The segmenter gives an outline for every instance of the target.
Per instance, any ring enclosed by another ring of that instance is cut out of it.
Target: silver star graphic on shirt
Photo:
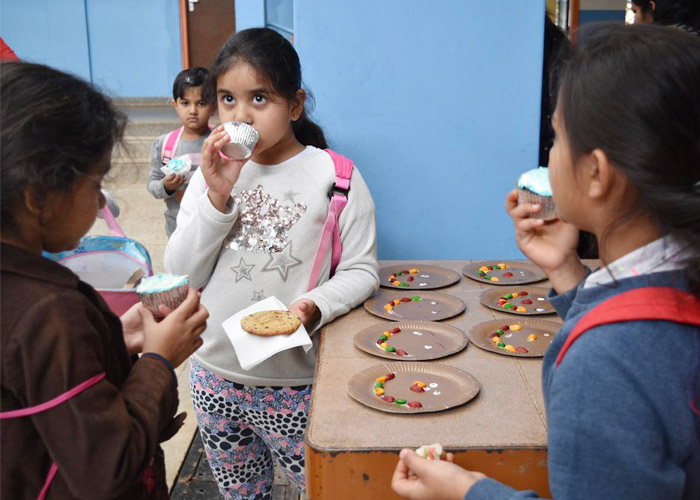
[[[264,294],[264,290],[257,291],[253,290],[253,296],[251,300],[253,302],[257,302],[262,300],[266,298]]]
[[[286,247],[279,252],[270,254],[270,259],[262,269],[262,272],[277,270],[280,274],[282,278],[286,283],[289,268],[297,266],[301,264],[301,261],[292,255],[292,241]]]
[[[290,190],[283,193],[283,201],[289,201],[293,204],[295,203],[294,199],[296,195],[298,195],[301,193]]]
[[[236,273],[236,283],[242,279],[245,278],[252,281],[251,275],[250,274],[251,270],[256,266],[254,265],[247,265],[242,256],[240,260],[238,266],[231,267],[231,270]]]

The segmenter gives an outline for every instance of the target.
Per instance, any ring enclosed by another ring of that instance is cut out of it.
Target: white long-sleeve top
[[[311,384],[314,373],[318,336],[313,334],[314,347],[306,353],[301,347],[284,351],[247,371],[242,370],[232,346],[222,327],[222,322],[237,312],[266,297],[275,296],[288,305],[302,297],[314,301],[321,313],[319,327],[346,313],[366,299],[379,285],[374,204],[370,193],[357,168],[353,170],[347,204],[339,219],[342,248],[342,255],[334,277],[330,279],[330,246],[321,272],[320,285],[310,291],[306,290],[329,207],[328,193],[335,180],[333,161],[325,151],[309,146],[303,152],[277,165],[261,165],[250,161],[245,165],[235,186],[226,213],[219,212],[210,202],[204,177],[200,170],[195,173],[182,201],[175,231],[168,242],[165,254],[165,266],[168,272],[189,275],[191,287],[204,287],[202,302],[210,312],[207,329],[203,335],[204,345],[193,355],[203,367],[226,379],[246,385],[267,386],[289,386]]]

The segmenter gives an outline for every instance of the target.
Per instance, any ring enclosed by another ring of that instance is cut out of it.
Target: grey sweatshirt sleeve
[[[352,175],[348,203],[341,214],[339,221],[342,246],[341,258],[334,276],[301,297],[314,301],[321,313],[319,327],[348,312],[367,298],[379,287],[377,256],[377,246],[374,203],[368,188],[358,170],[355,168]],[[329,269],[330,255],[324,268]],[[328,273],[328,269],[321,272]]]
[[[166,270],[171,273],[189,275],[191,287],[200,288],[207,283],[219,257],[223,241],[230,231],[238,216],[238,208],[231,200],[226,213],[219,212],[212,204],[207,195],[206,182],[199,168],[191,179],[183,198],[177,218],[177,228],[170,238],[166,247],[164,261]]]
[[[150,156],[150,163],[151,167],[147,182],[147,189],[155,198],[160,199],[169,198],[173,193],[169,194],[165,189],[163,182],[165,175],[160,169],[162,166],[162,160],[161,153],[164,136],[161,136],[155,139],[151,147]]]

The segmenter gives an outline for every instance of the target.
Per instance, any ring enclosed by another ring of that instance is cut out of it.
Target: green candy
[[[408,283],[404,283],[402,282],[398,285],[401,287],[409,287],[409,284]]]
[[[505,304],[504,307],[506,309],[513,309],[513,304]]]
[[[498,345],[498,347],[505,347],[505,343],[504,342],[500,342],[496,345]]]
[[[497,270],[502,269],[497,265],[493,265],[492,268],[493,266],[493,270]]]
[[[414,301],[421,301],[422,299],[422,297],[418,296],[415,296],[411,297],[411,300]]]
[[[503,335],[505,332],[501,329],[497,329],[496,332],[497,333],[500,335]]]
[[[513,295],[512,294],[509,294],[505,295],[506,300],[507,299],[509,299],[513,298]]]
[[[402,405],[406,404],[406,400],[404,399],[398,399],[394,402],[398,405]]]
[[[382,388],[384,387],[382,382],[376,382],[374,386],[375,390],[377,388]]]
[[[398,272],[397,275],[397,276],[401,276],[404,274],[402,272]]]
[[[395,352],[396,350],[396,348],[392,346],[389,346],[385,348],[385,351],[388,352]]]
[[[383,341],[385,341],[389,338],[386,335],[382,334],[381,336],[380,334],[380,339]]]

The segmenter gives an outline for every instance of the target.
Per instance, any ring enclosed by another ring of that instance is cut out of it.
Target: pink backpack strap
[[[162,161],[163,165],[167,164],[173,157],[178,145],[184,130],[184,126],[170,132],[166,137],[163,143],[162,152]]]
[[[51,409],[59,405],[68,400],[104,379],[106,375],[104,372],[96,375],[45,403],[22,409],[4,412],[0,412],[0,420],[19,418],[34,415]],[[44,500],[48,491],[48,489],[58,470],[57,464],[52,463],[41,491],[37,497],[37,500]]]
[[[331,267],[330,276],[333,276],[340,261],[342,250],[339,227],[339,218],[342,211],[347,204],[350,181],[353,169],[353,162],[347,158],[329,149],[324,150],[330,155],[333,161],[335,170],[335,181],[328,194],[330,201],[328,215],[322,231],[321,237],[308,284],[307,290],[311,290],[317,286],[323,264],[329,245],[332,245],[331,256]]]
[[[115,236],[125,237],[125,234],[112,213],[107,204],[100,210],[102,217],[105,221],[112,235]]]
[[[642,287],[622,293],[604,301],[590,311],[581,318],[568,336],[555,361],[555,367],[559,366],[573,343],[585,333],[597,326],[613,323],[632,321],[657,320],[693,325],[700,327],[700,299],[688,293],[674,288],[662,287]],[[691,410],[700,416],[700,410],[696,406],[697,394],[690,402]]]

